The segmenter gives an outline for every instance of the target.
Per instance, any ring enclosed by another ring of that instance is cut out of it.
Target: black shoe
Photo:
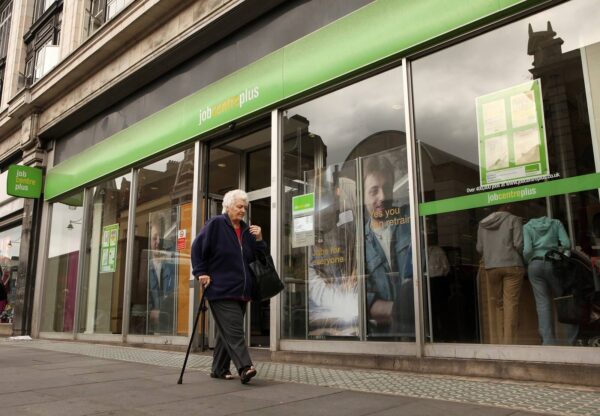
[[[252,366],[248,367],[247,367],[243,370],[242,371],[240,375],[242,385],[248,383],[251,379],[252,378],[257,375],[257,373],[256,369]]]

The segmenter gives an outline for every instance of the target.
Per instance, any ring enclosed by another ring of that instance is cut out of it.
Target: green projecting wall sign
[[[431,0],[425,1],[403,0],[378,0],[298,40],[146,118],[49,170],[46,176],[45,198],[51,199],[129,167],[159,153],[195,139],[204,134],[238,119],[276,108],[279,104],[347,75],[398,56],[403,52],[434,41],[438,41],[492,21],[516,9],[539,3],[543,0]]]
[[[451,198],[419,204],[419,215],[424,216],[440,214],[461,210],[497,205],[512,202],[516,202],[551,196],[573,193],[590,190],[595,190],[600,188],[600,173],[594,173],[575,177],[531,184],[527,185],[508,188],[459,197]]]
[[[479,143],[480,182],[482,186],[494,184],[505,184],[512,181],[545,176],[549,172],[540,80],[536,79],[510,88],[480,97],[476,98],[477,119]]]
[[[7,185],[7,194],[18,197],[27,198],[39,198],[42,190],[42,169],[20,165],[11,165],[8,170]]]

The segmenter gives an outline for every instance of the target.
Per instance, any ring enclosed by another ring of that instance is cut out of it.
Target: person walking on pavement
[[[208,220],[192,244],[191,258],[193,275],[198,278],[205,292],[217,329],[217,337],[214,350],[211,377],[229,380],[234,378],[229,369],[231,360],[236,367],[242,383],[245,384],[257,374],[246,345],[244,334],[244,319],[247,303],[251,300],[253,291],[253,279],[248,264],[255,260],[258,252],[266,253],[267,245],[262,239],[261,227],[256,225],[249,226],[243,221],[248,205],[248,195],[240,189],[226,192],[223,201],[223,214]]]
[[[490,342],[494,344],[515,344],[516,336],[518,325],[520,295],[525,271],[521,254],[523,247],[523,230],[522,219],[510,213],[510,205],[503,205],[495,212],[489,215],[480,221],[478,230],[477,251],[482,254],[487,280],[490,323]]]

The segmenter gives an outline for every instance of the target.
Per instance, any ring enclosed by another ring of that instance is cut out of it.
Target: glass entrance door
[[[266,300],[261,302],[255,301],[251,302],[250,307],[250,311],[249,334],[250,338],[249,342],[251,346],[262,347],[268,347],[270,336],[270,300]],[[270,248],[270,187],[254,192],[249,192],[249,220],[251,224],[261,225],[263,238]]]
[[[248,193],[249,205],[246,222],[262,226],[263,239],[269,244],[270,232],[270,195],[271,135],[270,126],[238,137],[220,139],[208,145],[207,181],[208,187],[207,191],[208,199],[207,219],[213,216],[221,214],[223,196],[229,191],[236,189],[243,189]],[[270,316],[269,301],[251,303],[247,315],[247,339],[250,346],[269,347],[269,331]]]

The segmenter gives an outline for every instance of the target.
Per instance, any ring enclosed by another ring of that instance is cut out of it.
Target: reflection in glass
[[[42,302],[41,325],[41,331],[56,332],[69,332],[73,330],[76,296],[76,290],[82,228],[83,206],[82,207],[83,193],[80,192],[52,204],[52,211],[50,237],[44,287],[44,297]]]
[[[545,198],[536,198],[539,183],[596,173],[600,164],[598,130],[589,120],[598,118],[600,90],[597,52],[600,48],[599,8],[591,2],[575,0],[534,15],[415,61],[413,67],[415,116],[421,203],[435,202],[438,212],[422,218],[427,256],[425,268],[426,303],[429,313],[427,339],[436,342],[463,342],[486,343],[586,345],[597,341],[600,330],[580,329],[578,336],[571,337],[569,323],[557,311],[561,303],[554,298],[573,295],[573,289],[565,286],[554,288],[552,281],[537,282],[536,258],[525,258],[526,280],[509,301],[511,278],[499,274],[494,262],[476,251],[477,232],[509,197],[512,203],[510,210],[522,225],[550,218],[562,222],[570,241],[559,249],[581,252],[589,274],[600,247],[593,242],[594,218],[600,207],[597,189],[571,194],[560,194],[558,186],[548,189],[557,193]],[[514,166],[530,164],[548,158],[549,175],[537,179],[526,167],[519,176]],[[533,81],[541,86],[541,105],[532,106],[533,94],[525,92],[508,96],[510,90]],[[487,191],[478,202],[453,205],[449,213],[442,208],[452,203],[451,198],[472,195]],[[478,129],[477,102],[486,96],[501,97],[497,109],[493,100],[478,110],[487,112]],[[573,302],[594,306],[595,289],[589,289]],[[480,171],[494,172],[495,192],[486,186]],[[571,273],[572,268],[555,263],[551,273],[562,275]],[[521,183],[512,183],[500,176],[505,168],[511,171],[510,179],[519,179]],[[507,327],[515,327],[509,309],[517,316],[515,334],[506,334]],[[501,266],[519,267],[518,262],[504,261]],[[541,140],[533,129],[542,129],[546,140]],[[533,257],[544,257],[551,248],[549,244],[544,251]],[[548,318],[547,309],[556,311]],[[489,139],[482,145],[482,134]]]
[[[14,317],[14,307],[16,299],[16,286],[19,267],[19,256],[22,227],[20,225],[0,232],[0,322],[5,323],[11,323]]]
[[[87,232],[88,239],[86,243],[86,263],[81,285],[82,285],[78,328],[80,332],[87,334],[100,333],[117,334],[122,332],[122,315],[128,215],[131,175],[127,174],[113,179],[106,180],[91,189],[91,196],[88,208],[90,220],[85,225]]]
[[[354,219],[359,217],[359,202],[357,184],[357,161],[351,161],[343,165],[335,164],[319,170],[306,172],[307,192],[314,194],[314,210],[307,215],[294,215],[294,239],[291,245],[300,247],[308,243],[308,286],[309,302],[308,306],[309,336],[359,336],[359,286],[356,255],[361,244]],[[312,241],[300,241],[307,238]]]
[[[145,334],[187,335],[188,331],[190,257],[191,242],[193,238],[191,225],[192,221],[192,203],[194,160],[194,149],[188,149],[139,169],[135,225],[134,258],[130,322],[130,334]]]
[[[398,262],[411,270],[402,276],[412,289],[412,268],[402,260],[398,261],[396,250],[410,253],[409,245],[400,249],[398,241],[411,241],[408,227],[389,227],[392,237],[386,240],[385,249],[367,251],[365,227],[370,214],[362,208],[364,191],[361,173],[369,156],[388,150],[386,158],[392,166],[392,178],[386,187],[385,204],[390,215],[402,212],[408,203],[406,183],[406,155],[405,142],[404,112],[401,69],[396,68],[290,109],[284,115],[283,166],[284,205],[283,216],[283,277],[287,285],[283,296],[283,337],[288,338],[321,338],[341,337],[398,339],[409,340],[414,334],[414,317],[403,315],[411,323],[401,329],[400,304],[411,309],[412,297],[402,300],[399,295],[400,278],[391,283],[387,275],[398,275]],[[376,309],[370,308],[384,296],[389,303],[382,308],[387,311],[380,317]],[[378,254],[391,252],[389,261]],[[366,333],[360,333],[361,321],[367,329]],[[380,261],[380,268],[376,267],[376,256]],[[368,247],[382,247],[379,242]],[[381,275],[385,278],[387,283],[380,283]]]

